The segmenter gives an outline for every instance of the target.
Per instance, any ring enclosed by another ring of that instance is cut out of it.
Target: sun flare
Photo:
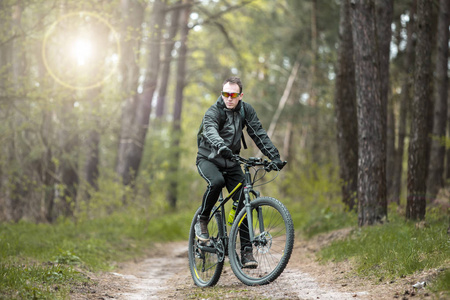
[[[93,52],[93,49],[92,45],[90,41],[85,39],[79,38],[73,44],[72,51],[72,55],[76,61],[76,62],[78,66],[82,66],[86,65],[86,64],[92,56]]]

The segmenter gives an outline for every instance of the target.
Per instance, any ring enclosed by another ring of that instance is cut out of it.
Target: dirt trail
[[[408,289],[416,278],[410,278],[395,282],[380,282],[376,284],[353,275],[350,263],[336,263],[319,264],[315,258],[315,252],[330,240],[346,235],[348,231],[344,230],[306,242],[302,241],[297,241],[289,264],[281,276],[274,282],[268,285],[255,287],[250,287],[243,284],[236,278],[228,264],[225,265],[222,275],[216,287],[207,289],[200,289],[194,285],[188,268],[187,249],[187,242],[179,242],[157,245],[149,257],[143,260],[121,264],[116,271],[96,275],[93,279],[96,285],[88,287],[73,294],[72,299],[174,299],[195,299],[207,295],[207,299],[234,299],[238,298],[253,299],[369,299],[407,299],[415,291]]]

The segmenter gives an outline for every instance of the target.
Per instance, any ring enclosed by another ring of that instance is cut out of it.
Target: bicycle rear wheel
[[[241,250],[250,243],[244,231],[248,232],[247,211],[243,208],[236,218],[230,232],[229,251],[229,256],[231,267],[235,275],[245,284],[250,286],[267,284],[275,280],[284,270],[290,258],[292,252],[294,241],[294,231],[293,222],[289,212],[285,206],[279,201],[273,198],[267,197],[262,197],[251,201],[252,223],[255,239],[252,244],[253,255],[258,263],[257,267],[252,269],[248,268],[243,268],[241,261]],[[240,235],[243,230],[244,234]]]
[[[220,212],[218,211],[211,220],[208,225],[208,229],[210,236],[210,242],[201,244],[199,240],[196,237],[194,227],[197,221],[197,217],[200,211],[200,207],[194,215],[194,216],[190,229],[188,254],[190,271],[195,284],[200,287],[214,286],[220,278],[224,263],[225,248],[222,242],[223,241],[217,238],[223,236],[223,228],[222,221],[220,217]],[[202,250],[205,245],[210,251]],[[213,254],[212,250],[216,250]]]

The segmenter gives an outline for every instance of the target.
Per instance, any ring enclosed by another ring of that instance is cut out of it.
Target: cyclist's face
[[[242,93],[237,96],[238,97],[232,98],[230,96],[226,98],[222,95],[225,104],[228,109],[234,109],[242,98],[243,97],[243,93]],[[239,93],[240,89],[238,85],[234,83],[227,82],[223,87],[222,90],[223,92],[234,93]]]

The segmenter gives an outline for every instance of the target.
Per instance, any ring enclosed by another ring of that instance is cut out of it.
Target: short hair
[[[223,86],[227,83],[233,83],[238,85],[240,89],[240,93],[242,93],[243,88],[241,80],[239,77],[229,77],[231,78],[226,79],[223,84]]]

